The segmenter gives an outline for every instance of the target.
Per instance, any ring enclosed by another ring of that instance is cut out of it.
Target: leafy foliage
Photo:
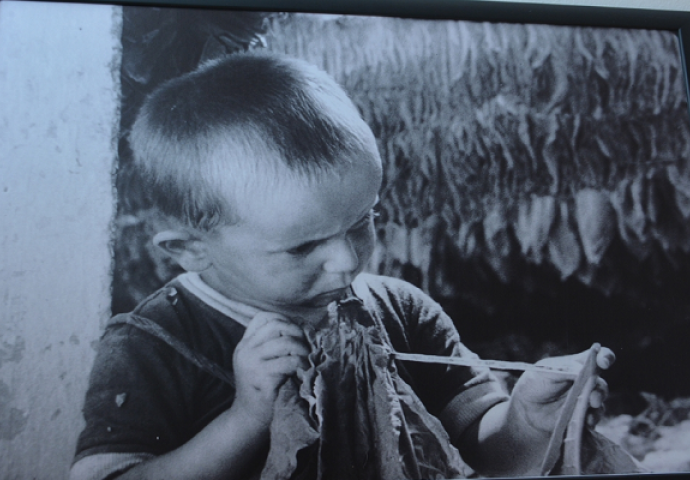
[[[269,47],[310,60],[330,72],[349,91],[378,138],[385,169],[382,203],[388,220],[380,229],[385,251],[375,268],[391,273],[392,263],[411,264],[418,269],[426,289],[433,289],[429,276],[431,252],[440,234],[452,238],[458,254],[464,258],[482,257],[506,283],[514,278],[510,266],[523,257],[530,263],[551,265],[565,279],[575,274],[581,281],[607,291],[612,286],[596,283],[592,271],[599,267],[616,234],[632,254],[644,261],[657,246],[667,252],[690,251],[688,223],[690,128],[676,38],[671,32],[458,22],[360,18],[321,18],[302,15],[275,22],[269,35]]]

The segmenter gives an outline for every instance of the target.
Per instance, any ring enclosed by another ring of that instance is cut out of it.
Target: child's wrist
[[[236,427],[240,427],[249,434],[255,434],[268,433],[270,426],[272,415],[272,407],[269,415],[264,409],[257,409],[256,402],[245,401],[236,398],[228,412],[233,419],[233,422],[239,423]]]

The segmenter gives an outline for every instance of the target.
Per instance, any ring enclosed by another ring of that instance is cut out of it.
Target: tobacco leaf
[[[549,257],[552,264],[559,270],[562,279],[568,278],[576,271],[580,264],[582,255],[580,249],[577,237],[572,230],[569,220],[569,213],[568,206],[565,202],[561,202],[558,216],[548,244]]]
[[[459,478],[472,471],[464,464],[438,419],[429,414],[410,386],[401,379],[394,364],[390,361],[379,330],[358,299],[353,298],[329,307],[330,313],[324,324],[317,329],[306,329],[306,335],[311,345],[310,368],[301,374],[299,390],[296,382],[290,381],[283,385],[276,403],[271,431],[271,446],[261,480],[277,479],[382,480]]]
[[[581,190],[575,194],[575,216],[586,259],[591,264],[598,265],[615,234],[614,212],[607,193],[595,189],[587,188]]]
[[[612,191],[610,196],[611,204],[616,214],[618,227],[618,232],[621,238],[626,244],[629,250],[634,256],[640,260],[648,258],[651,253],[651,242],[648,241],[647,234],[646,218],[640,202],[642,180],[639,176],[635,181],[627,180],[620,182],[616,189]]]
[[[555,200],[552,196],[535,196],[522,200],[519,205],[515,230],[516,236],[520,244],[522,254],[539,265],[542,261],[544,248],[548,241],[550,232],[556,215]]]
[[[678,166],[672,165],[667,168],[667,177],[669,181],[675,188],[675,196],[677,207],[685,220],[690,219],[690,179],[686,173],[682,171]]]
[[[274,419],[271,426],[271,461],[265,465],[261,479],[266,478],[286,480],[290,478],[292,473],[297,467],[297,455],[299,451],[311,445],[317,440],[319,435],[313,422],[307,413],[308,403],[298,396],[299,386],[294,379],[290,379],[280,389],[278,399],[274,406]]]
[[[585,428],[583,432],[581,458],[581,475],[624,474],[631,474],[648,473],[630,454],[619,445],[597,432],[589,428]],[[570,474],[563,464],[559,464],[553,472],[554,475],[566,475]]]

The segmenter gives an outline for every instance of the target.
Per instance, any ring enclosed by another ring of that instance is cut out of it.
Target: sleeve
[[[79,438],[71,475],[75,479],[107,478],[114,473],[121,472],[146,459],[175,449],[193,436],[191,423],[194,385],[194,373],[191,366],[167,345],[149,334],[129,325],[109,325],[101,339],[91,374],[83,408],[86,425]]]
[[[421,364],[415,364],[407,367],[420,370],[415,375],[419,380],[427,402],[441,421],[453,441],[457,440],[469,426],[480,419],[490,408],[499,403],[508,400],[508,396],[497,379],[488,368]],[[425,306],[419,310],[412,348],[415,352],[435,355],[461,357],[478,358],[478,356],[463,344],[453,322],[434,301],[430,306]]]
[[[118,475],[123,473],[134,466],[155,456],[150,454],[134,453],[102,453],[83,457],[74,463],[70,469],[69,480],[103,480],[113,478]]]
[[[508,396],[497,379],[488,369],[398,361],[399,370],[408,377],[409,382],[430,413],[438,417],[453,440],[457,440],[470,425],[478,420],[494,405],[507,400]],[[393,347],[398,351],[403,352],[445,356],[478,357],[463,344],[453,322],[437,303],[419,289],[403,281],[392,279],[383,279],[383,288],[370,288],[378,313],[382,318]]]

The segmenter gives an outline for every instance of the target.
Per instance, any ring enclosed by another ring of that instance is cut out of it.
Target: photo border
[[[353,0],[338,0],[325,2],[321,0],[123,0],[88,0],[76,1],[46,0],[52,3],[78,3],[128,6],[217,9],[340,14],[428,19],[476,21],[502,23],[546,24],[552,25],[660,30],[673,31],[678,35],[680,52],[687,98],[690,106],[690,82],[689,78],[690,50],[690,2],[687,11],[609,6],[599,6],[543,4],[486,0]],[[690,479],[690,473],[663,473],[581,476],[573,477],[655,479]],[[519,477],[539,479],[545,477]],[[517,477],[502,477],[510,480]]]

